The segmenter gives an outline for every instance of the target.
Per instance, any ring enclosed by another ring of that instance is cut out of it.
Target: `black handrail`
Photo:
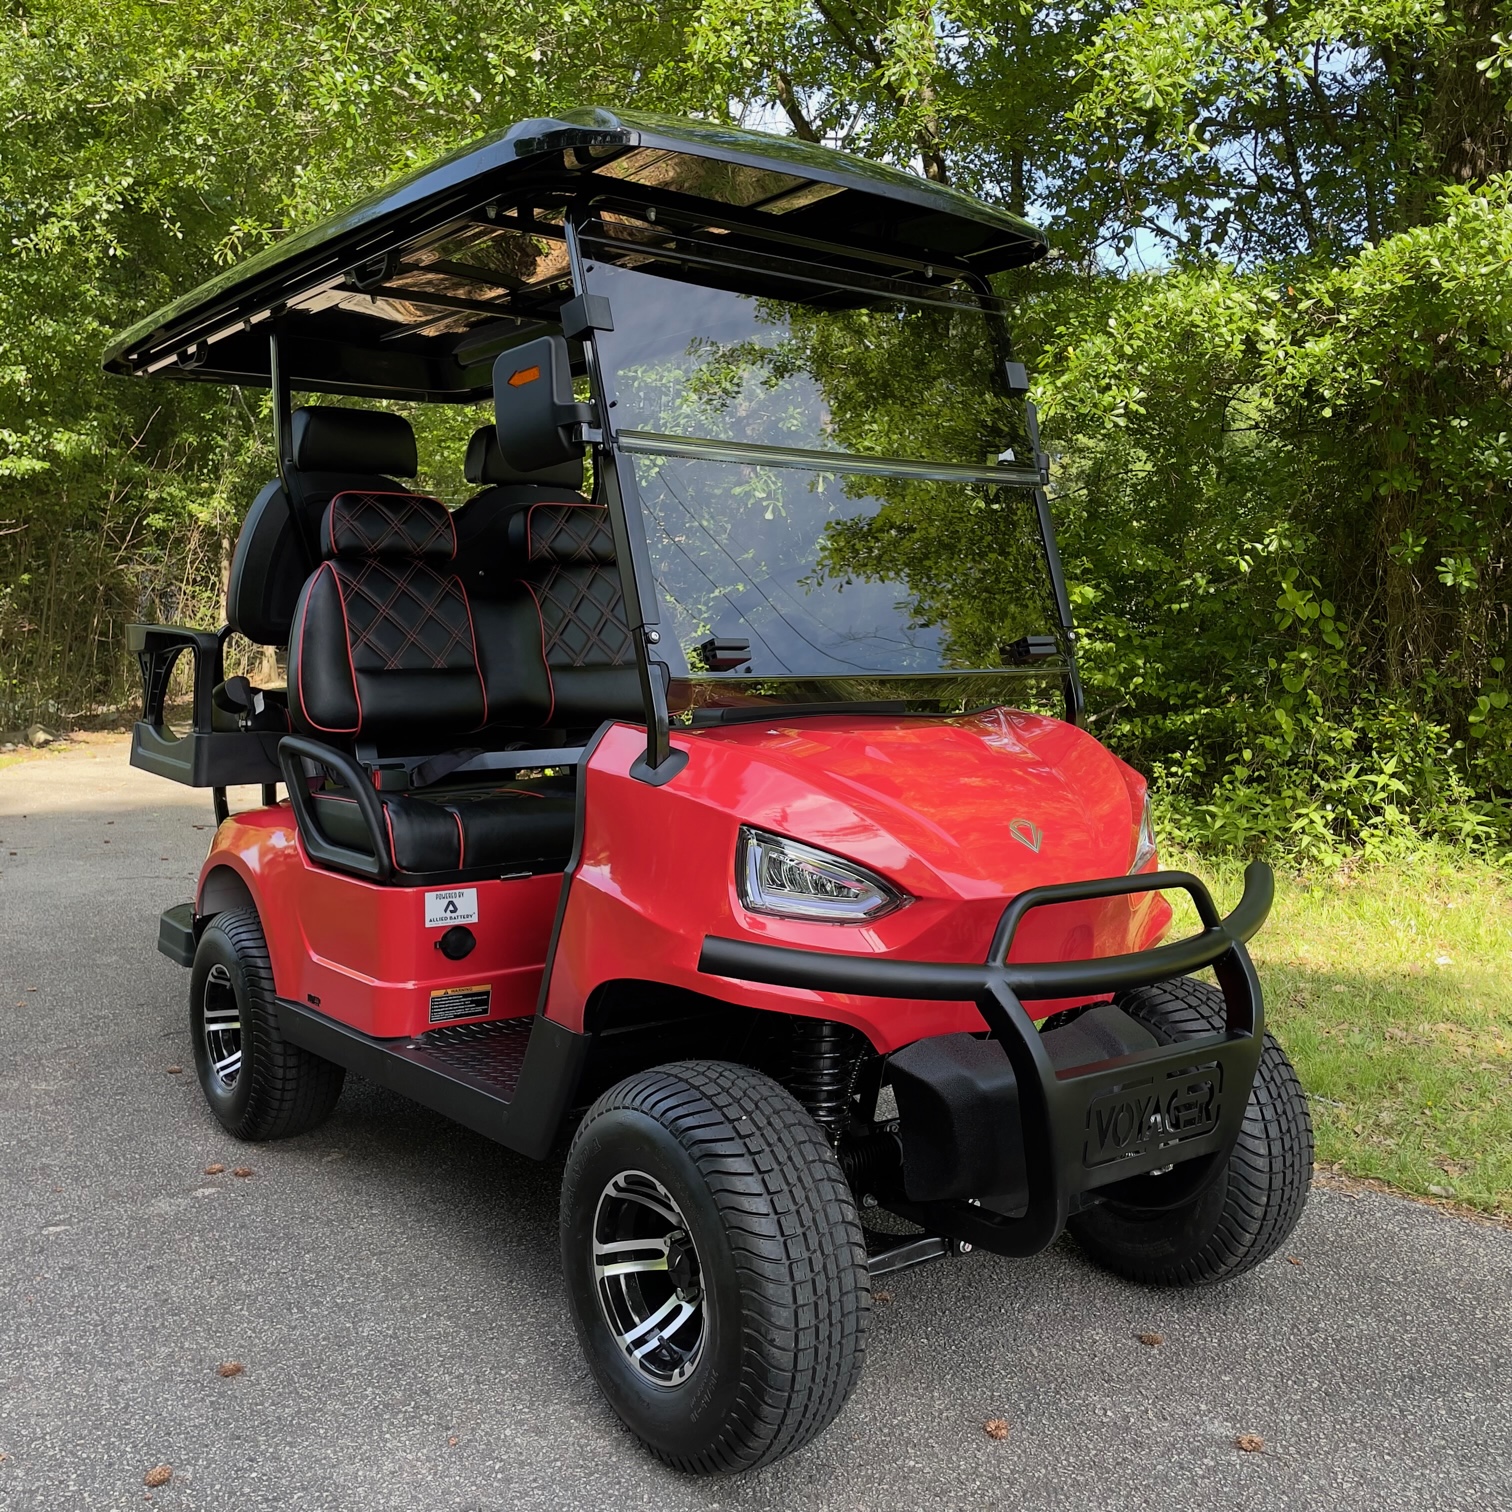
[[[332,747],[300,736],[290,735],[281,739],[278,754],[301,838],[312,861],[380,882],[389,880],[393,869],[385,837],[385,821],[380,801],[370,779],[352,757]],[[349,790],[364,821],[373,848],[370,854],[331,841],[321,828],[311,804],[307,779],[301,763],[305,759],[336,775]]]

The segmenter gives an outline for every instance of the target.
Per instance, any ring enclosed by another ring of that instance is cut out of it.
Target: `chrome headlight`
[[[802,920],[842,923],[868,923],[912,901],[908,895],[864,867],[807,845],[746,827],[741,827],[736,860],[737,889],[746,910]]]
[[[1146,792],[1143,799],[1142,811],[1137,830],[1134,856],[1129,869],[1130,875],[1140,872],[1157,853],[1157,846],[1154,832],[1149,794]]]

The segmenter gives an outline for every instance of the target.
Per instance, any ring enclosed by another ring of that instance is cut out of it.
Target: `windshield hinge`
[[[578,295],[562,305],[559,314],[564,336],[570,340],[580,340],[592,330],[612,331],[614,327],[610,303],[606,296],[593,294]]]

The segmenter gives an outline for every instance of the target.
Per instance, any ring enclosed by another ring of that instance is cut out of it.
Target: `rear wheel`
[[[1104,1201],[1071,1218],[1067,1227],[1089,1257],[1109,1270],[1146,1283],[1189,1286],[1208,1284],[1242,1273],[1273,1254],[1292,1232],[1305,1204],[1312,1170],[1313,1138],[1307,1101],[1290,1062],[1276,1041],[1267,1033],[1241,1132],[1230,1156],[1211,1181],[1193,1199],[1174,1207],[1159,1205],[1159,1177],[1137,1178],[1124,1189],[1111,1188]],[[1183,979],[1124,992],[1116,1003],[1165,1044],[1223,1029],[1227,1018],[1222,993],[1207,983]]]
[[[190,1028],[199,1083],[213,1113],[228,1132],[242,1140],[261,1141],[291,1136],[317,1126],[329,1115],[341,1092],[345,1073],[342,1068],[285,1041],[279,1030],[272,972],[265,940],[256,913],[248,908],[217,914],[206,926],[197,945],[191,980]]]
[[[773,1080],[741,1066],[688,1061],[641,1073],[612,1088],[590,1110],[573,1140],[564,1177],[561,1218],[564,1269],[575,1325],[589,1365],[611,1405],[643,1442],[668,1464],[693,1472],[743,1471],[774,1460],[806,1444],[836,1417],[860,1377],[870,1305],[869,1272],[854,1201],[827,1138],[802,1106]]]

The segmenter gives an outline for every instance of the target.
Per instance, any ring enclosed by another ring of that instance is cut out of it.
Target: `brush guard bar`
[[[1221,918],[1205,885],[1190,872],[1166,871],[1032,888],[1012,899],[999,922],[985,963],[933,963],[838,954],[709,936],[704,941],[698,969],[706,974],[766,984],[864,996],[973,1002],[1010,1061],[1018,1086],[1028,1190],[1027,1207],[1019,1214],[1001,1214],[967,1201],[893,1205],[933,1231],[1009,1256],[1038,1253],[1059,1237],[1076,1197],[1119,1182],[1119,1200],[1155,1210],[1188,1201],[1221,1170],[1239,1134],[1263,1044],[1263,1000],[1246,942],[1261,928],[1274,898],[1271,867],[1257,860],[1246,868],[1242,898],[1230,914]],[[1056,1070],[1023,1001],[1108,994],[1189,974],[1212,966],[1226,1004],[1226,1030],[1097,1063]],[[1022,920],[1034,907],[1177,889],[1191,896],[1203,928],[1194,936],[1129,954],[1069,962],[1009,962],[1007,958]],[[1179,1164],[1181,1171],[1144,1180]]]

